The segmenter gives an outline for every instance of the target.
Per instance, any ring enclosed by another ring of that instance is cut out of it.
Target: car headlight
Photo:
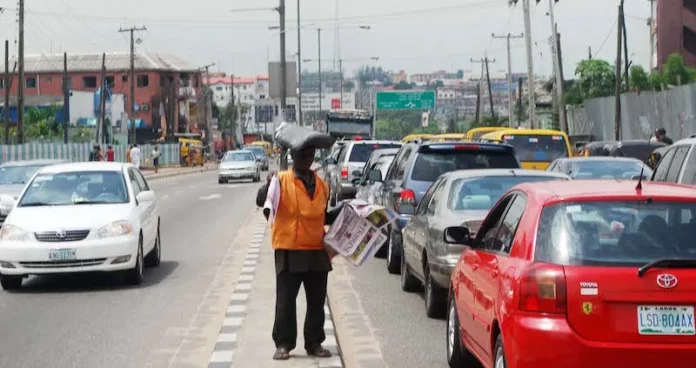
[[[132,233],[132,226],[129,222],[125,221],[117,221],[103,227],[98,230],[98,235],[100,238],[113,237],[125,235]]]
[[[0,231],[0,240],[11,241],[25,241],[29,240],[29,235],[26,231],[19,227],[9,224],[5,224]]]

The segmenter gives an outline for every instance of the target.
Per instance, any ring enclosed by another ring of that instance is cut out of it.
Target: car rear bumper
[[[574,368],[660,367],[681,368],[694,367],[696,356],[696,344],[653,344],[598,342],[584,339],[575,332],[564,317],[556,317],[516,312],[511,315],[509,329],[504,328],[503,337],[508,368],[534,368],[557,367]]]
[[[218,178],[227,180],[234,179],[242,179],[255,178],[257,175],[257,170],[235,170],[231,171],[220,171],[218,174]]]
[[[135,266],[138,244],[138,237],[132,236],[124,236],[104,239],[91,239],[75,242],[43,242],[33,241],[23,242],[3,241],[0,245],[0,274],[9,275],[48,274],[103,271],[113,271],[129,269]],[[49,260],[49,251],[59,249],[75,249],[75,260],[55,261]],[[123,257],[130,256],[127,261],[123,261]],[[115,261],[120,257],[121,261]]]
[[[357,192],[357,188],[351,183],[339,183],[338,190],[339,200],[344,199],[350,198],[354,198],[356,196]]]

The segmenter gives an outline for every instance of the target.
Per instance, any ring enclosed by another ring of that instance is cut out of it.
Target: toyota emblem
[[[677,285],[678,281],[676,277],[674,275],[668,274],[661,274],[657,276],[657,284],[662,288],[669,289],[673,288]]]
[[[60,230],[56,232],[56,237],[60,239],[64,239],[66,236],[66,231],[64,230]]]

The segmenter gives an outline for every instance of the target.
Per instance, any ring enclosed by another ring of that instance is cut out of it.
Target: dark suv
[[[505,144],[461,142],[425,142],[421,143],[410,143],[403,146],[397,155],[387,173],[385,178],[381,178],[381,173],[375,172],[369,173],[371,180],[381,179],[384,183],[381,188],[380,201],[384,206],[397,212],[399,217],[396,223],[389,231],[389,242],[378,252],[377,257],[387,257],[387,267],[390,273],[399,273],[401,256],[401,230],[408,222],[425,193],[441,174],[459,170],[490,169],[516,169],[521,168],[513,147]]]

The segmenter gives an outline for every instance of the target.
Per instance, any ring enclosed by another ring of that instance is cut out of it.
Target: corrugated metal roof
[[[184,60],[174,55],[168,54],[144,52],[135,53],[135,69],[141,71],[163,71],[194,72],[198,70],[195,66]],[[63,54],[57,55],[25,55],[25,73],[33,73],[63,72]],[[68,54],[68,70],[73,72],[80,71],[101,71],[102,54]],[[106,53],[106,67],[107,71],[127,71],[130,67],[130,60],[129,53]],[[16,58],[12,58],[10,65],[14,64]]]

